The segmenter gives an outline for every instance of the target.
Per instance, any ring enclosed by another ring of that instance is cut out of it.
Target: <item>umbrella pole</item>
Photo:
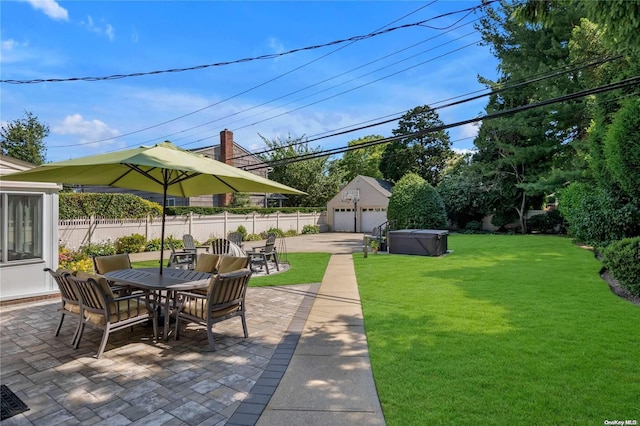
[[[163,275],[164,255],[164,251],[165,229],[165,214],[167,194],[168,185],[165,182],[163,190],[162,220],[161,229],[161,244],[160,267],[160,275]]]

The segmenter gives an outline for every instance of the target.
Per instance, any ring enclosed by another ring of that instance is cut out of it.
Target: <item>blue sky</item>
[[[486,46],[478,46],[479,36],[472,25],[479,15],[459,13],[427,22],[444,30],[412,25],[360,41],[342,43],[281,56],[195,70],[102,81],[74,81],[27,84],[0,83],[2,122],[23,118],[26,109],[50,126],[51,134],[46,140],[48,161],[55,161],[169,140],[187,149],[218,144],[221,129],[233,130],[235,142],[252,151],[264,147],[260,134],[268,139],[305,136],[311,138],[386,119],[420,105],[438,106],[444,100],[482,89],[476,75],[495,78],[497,63]],[[1,2],[1,79],[19,80],[94,77],[192,67],[268,55],[332,42],[421,21],[478,5],[479,1],[392,1],[255,2],[235,1],[73,1],[33,0]],[[327,149],[345,146],[351,140],[371,134],[390,136],[396,122],[310,143]],[[486,98],[437,111],[445,124],[481,115]],[[470,149],[477,127],[469,125],[449,130],[455,149]]]

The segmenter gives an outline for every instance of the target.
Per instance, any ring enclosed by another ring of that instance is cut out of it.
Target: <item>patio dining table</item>
[[[207,288],[209,284],[212,274],[203,272],[188,270],[169,268],[164,268],[161,276],[158,268],[138,268],[134,269],[124,269],[107,272],[103,276],[113,282],[126,285],[136,288],[152,291],[154,297],[153,301],[156,305],[164,308],[164,315],[163,336],[164,340],[168,340],[169,327],[172,305],[175,306],[175,292],[181,291]],[[162,292],[166,292],[164,299],[164,303],[162,303]]]

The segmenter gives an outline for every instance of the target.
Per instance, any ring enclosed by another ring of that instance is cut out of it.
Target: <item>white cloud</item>
[[[115,32],[114,27],[110,24],[101,19],[101,24],[96,24],[91,16],[88,14],[86,20],[81,21],[80,24],[84,27],[93,32],[99,35],[103,35],[107,37],[111,41],[113,41],[115,37]]]
[[[274,52],[275,53],[279,54],[284,52],[285,50],[283,43],[275,38],[271,37],[270,39],[269,37],[268,44],[269,46]]]
[[[476,137],[478,133],[481,122],[475,122],[477,123],[472,123],[466,124],[460,127],[460,138]]]
[[[6,64],[20,62],[31,57],[26,51],[27,45],[28,47],[28,42],[22,42],[22,43],[12,39],[4,40],[1,44],[0,63]]]
[[[78,142],[84,143],[90,141],[106,139],[118,136],[121,133],[116,129],[111,129],[107,124],[100,120],[86,120],[79,114],[67,115],[63,121],[63,122],[53,128],[53,132],[60,135],[72,135],[79,138]]]
[[[61,20],[68,21],[68,11],[62,7],[54,0],[26,0],[35,10],[40,10],[44,13],[51,18],[55,20]]]
[[[460,154],[472,154],[477,152],[477,149],[458,148],[453,147],[452,149],[455,153]]]

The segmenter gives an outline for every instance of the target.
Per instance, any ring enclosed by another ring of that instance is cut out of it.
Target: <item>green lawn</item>
[[[612,294],[598,274],[601,265],[589,251],[574,246],[569,239],[545,236],[449,235],[449,247],[454,253],[439,258],[395,255],[354,256],[375,380],[387,423],[391,425],[433,425],[437,424],[494,425],[514,424],[529,425],[580,424],[603,425],[605,420],[640,419],[640,308]]]
[[[330,253],[287,253],[286,258],[290,265],[290,270],[280,273],[275,273],[267,276],[257,277],[259,276],[252,277],[249,283],[249,287],[285,285],[313,283],[318,283],[322,281],[330,257]],[[154,267],[158,267],[159,260],[132,262],[132,268]]]

